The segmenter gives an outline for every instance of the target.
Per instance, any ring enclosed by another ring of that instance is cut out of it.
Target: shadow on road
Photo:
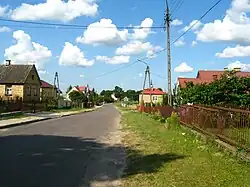
[[[0,137],[0,187],[16,187],[20,186],[27,187],[68,187],[91,186],[92,183],[99,182],[113,181],[118,179],[120,174],[116,171],[122,169],[124,165],[124,150],[125,150],[133,154],[133,159],[131,160],[130,167],[126,169],[126,173],[123,177],[140,173],[152,173],[157,171],[164,163],[183,158],[183,156],[168,153],[161,155],[157,154],[149,155],[143,155],[139,152],[120,146],[109,146],[105,144],[99,143],[93,139],[82,139],[75,137],[69,137],[37,135],[33,136],[25,135],[19,135],[15,136],[10,136]]]

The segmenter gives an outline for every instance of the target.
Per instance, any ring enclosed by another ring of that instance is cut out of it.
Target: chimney
[[[11,65],[11,60],[6,60],[6,64],[7,66]]]
[[[240,72],[241,70],[241,68],[239,66],[238,68],[234,68],[235,73],[236,72]]]

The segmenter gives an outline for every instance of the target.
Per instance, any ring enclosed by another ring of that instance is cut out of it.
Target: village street
[[[123,148],[119,145],[120,137],[117,129],[119,122],[119,112],[111,105],[107,105],[96,111],[72,116],[44,121],[0,131],[0,148],[1,152],[0,157],[0,166],[1,170],[0,181],[0,186],[5,187],[23,186],[27,187],[36,186],[47,187],[72,186],[118,186],[117,180],[124,166],[124,153]]]

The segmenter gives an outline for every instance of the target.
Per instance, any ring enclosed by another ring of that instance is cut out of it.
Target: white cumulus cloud
[[[174,71],[180,73],[184,73],[193,72],[194,68],[193,68],[190,66],[185,62],[182,63],[174,69]]]
[[[223,41],[247,42],[250,42],[250,32],[248,32],[250,29],[250,20],[248,16],[248,14],[250,11],[250,2],[247,0],[232,0],[232,4],[230,8],[226,12],[226,14],[222,20],[218,19],[213,21],[213,22],[205,24],[202,29],[197,32],[197,40],[204,41],[202,42]]]
[[[38,43],[32,42],[31,39],[30,35],[26,34],[24,31],[20,30],[13,32],[13,37],[16,41],[16,44],[13,45],[6,49],[5,48],[5,52],[4,56],[9,59],[14,61],[14,63],[29,64],[35,64],[37,69],[40,70],[44,68],[44,63],[52,56],[52,52],[46,47]]]
[[[184,28],[181,30],[185,32],[186,31],[191,28],[192,31],[197,32],[197,30],[199,30],[203,24],[199,21],[197,20],[193,20],[192,23],[191,21],[189,25],[184,27]]]
[[[101,19],[100,22],[96,22],[89,25],[86,31],[84,31],[83,36],[78,37],[76,40],[78,43],[89,44],[94,44],[114,45],[122,43],[128,40],[128,30],[125,29],[120,31],[121,30],[118,30],[115,24],[113,24],[111,19]]]
[[[176,46],[177,47],[181,47],[185,45],[186,44],[183,37],[181,38],[173,44]]]
[[[174,19],[171,23],[171,25],[175,26],[179,26],[183,24],[183,21],[178,19]]]
[[[146,39],[151,32],[152,32],[151,29],[151,28],[153,24],[153,20],[151,18],[147,18],[145,19],[141,22],[140,26],[137,26],[138,28],[133,29],[132,38],[135,40],[142,40]],[[144,27],[145,28],[140,28],[140,27]]]
[[[249,57],[250,55],[250,46],[246,46],[236,45],[236,47],[228,47],[224,49],[221,53],[216,53],[216,56],[220,58],[224,58],[241,57]]]
[[[192,46],[193,48],[196,44],[197,46],[197,41],[192,41],[191,47]]]
[[[147,56],[154,56],[156,52],[157,52],[162,49],[160,46],[153,46],[150,42],[146,42],[144,43],[140,41],[132,41],[127,44],[123,45],[123,46],[116,49],[116,54],[119,55],[130,55],[128,56],[138,55],[142,53],[147,53]]]
[[[65,42],[65,44],[60,56],[59,60],[59,64],[61,65],[76,66],[81,66],[85,67],[88,66],[92,66],[94,64],[94,60],[87,60],[85,57],[83,52],[76,46],[68,42]]]
[[[50,20],[69,21],[81,16],[92,16],[96,15],[98,10],[98,6],[95,2],[95,0],[70,0],[66,1],[62,0],[45,0],[47,1],[42,3],[36,4],[31,4],[23,3],[23,4],[12,11],[11,12],[11,18],[15,20]]]
[[[111,57],[103,56],[96,56],[96,60],[99,61],[103,61],[107,63],[108,64],[122,64],[129,63],[130,59],[130,56],[120,55],[119,56],[115,56],[110,58]]]
[[[8,7],[6,6],[2,7],[4,6],[0,6],[0,17],[4,16],[6,13],[8,9]]]
[[[240,62],[241,61],[235,61],[237,62],[230,63],[228,66],[229,69],[232,70],[235,68],[240,68],[242,72],[243,71],[250,71],[250,66],[249,62],[248,64]]]
[[[4,27],[0,27],[0,33],[3,32],[11,32],[11,29],[9,27],[3,26]]]

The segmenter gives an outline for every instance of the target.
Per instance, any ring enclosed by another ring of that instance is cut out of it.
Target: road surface
[[[125,156],[123,147],[119,145],[120,137],[118,132],[119,116],[119,112],[111,105],[107,105],[96,111],[67,117],[40,122],[8,129],[0,131],[0,187],[60,187],[115,186],[119,186],[119,177],[124,167],[124,160]]]

